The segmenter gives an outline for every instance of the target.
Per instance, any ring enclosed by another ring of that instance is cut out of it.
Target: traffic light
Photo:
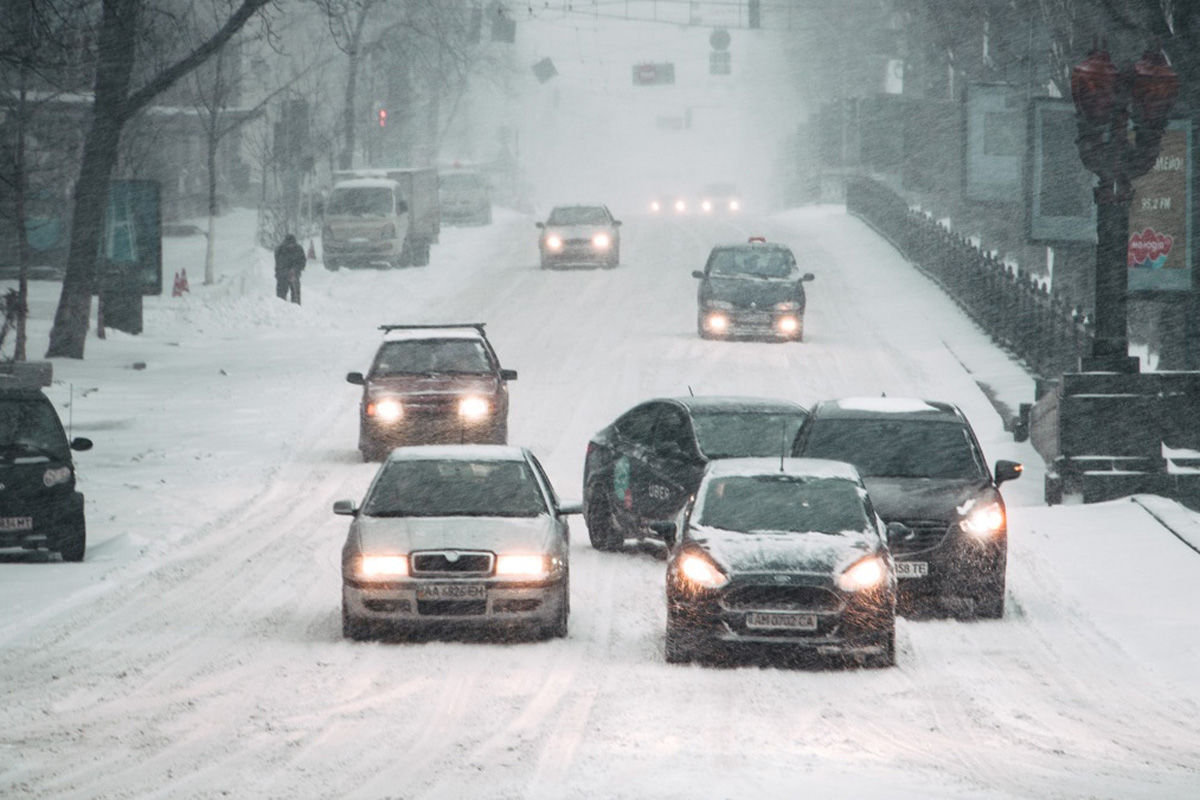
[[[378,121],[379,127],[383,128],[387,126],[388,113],[386,109],[380,108],[378,111]]]

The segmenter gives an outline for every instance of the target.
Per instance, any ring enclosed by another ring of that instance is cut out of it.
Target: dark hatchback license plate
[[[416,599],[423,601],[448,600],[486,600],[487,592],[485,584],[432,584],[424,586],[418,586],[416,590]]]
[[[11,532],[33,530],[33,517],[0,517],[0,531]]]
[[[788,630],[815,631],[817,627],[817,616],[813,614],[773,612],[749,612],[746,616],[746,628],[766,630]]]

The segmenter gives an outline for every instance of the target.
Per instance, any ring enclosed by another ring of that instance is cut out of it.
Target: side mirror
[[[612,224],[614,228],[615,227],[619,227],[622,225],[622,221],[618,220],[613,220]]]
[[[1020,477],[1023,471],[1023,466],[1021,463],[1007,460],[999,460],[995,462],[994,471],[995,480],[997,485]]]
[[[70,441],[70,449],[78,451],[83,451],[90,450],[93,446],[93,442],[89,438],[83,437],[76,437]]]
[[[806,273],[802,276],[801,280],[805,282],[812,281],[816,278],[813,273]]]
[[[673,548],[677,542],[676,526],[673,521],[651,521],[649,525],[650,530],[659,535],[669,548]]]
[[[361,372],[349,372],[346,376],[346,382],[357,385],[365,385],[365,378]]]
[[[507,381],[516,380],[518,376],[517,371],[512,369],[500,369],[500,379]]]
[[[704,272],[700,270],[695,270],[691,273],[693,278],[699,279],[703,279],[705,276]]]
[[[546,223],[539,221],[535,223],[535,227],[539,229],[544,229]]]
[[[332,508],[335,515],[350,516],[354,516],[358,513],[354,502],[355,501],[344,499],[335,501]]]
[[[908,537],[911,533],[911,529],[903,523],[897,521],[893,521],[886,524],[886,532],[889,545],[893,542]]]
[[[560,515],[582,514],[583,510],[582,503],[578,502],[572,502],[570,503],[561,503],[558,509],[558,514]]]
[[[407,202],[403,201],[398,201],[396,204],[396,214],[404,214],[408,212],[409,208]]]

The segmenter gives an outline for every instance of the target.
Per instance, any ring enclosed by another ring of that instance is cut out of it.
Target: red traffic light
[[[380,127],[386,127],[388,115],[387,109],[379,109],[378,114],[378,123]]]

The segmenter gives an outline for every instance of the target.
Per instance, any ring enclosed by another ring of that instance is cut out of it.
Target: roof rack
[[[485,323],[481,322],[475,322],[471,323],[454,323],[432,324],[385,324],[378,326],[381,331],[388,332],[394,330],[444,329],[453,328],[473,328],[483,334]]]

